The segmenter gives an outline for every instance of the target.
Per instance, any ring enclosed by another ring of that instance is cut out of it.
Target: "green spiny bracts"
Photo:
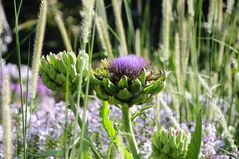
[[[67,69],[68,67],[69,73],[69,84],[70,90],[74,92],[77,88],[78,83],[79,81],[80,75],[81,73],[83,78],[87,72],[88,64],[88,56],[89,55],[82,51],[81,50],[77,57],[76,56],[74,52],[68,52],[64,51],[57,54],[56,54],[51,53],[45,57],[43,55],[41,59],[40,73],[42,77],[44,84],[50,89],[54,91],[61,92],[65,92],[66,88]]]
[[[161,128],[160,130],[153,135],[152,142],[152,159],[186,159],[187,152],[190,139],[189,138],[185,132],[181,130],[175,130],[171,128],[168,130]]]
[[[117,105],[122,105],[126,104],[131,107],[131,106],[140,104],[148,102],[152,99],[152,96],[158,93],[163,89],[166,77],[166,71],[160,71],[157,73],[153,73],[153,71],[148,69],[148,65],[146,61],[142,58],[134,55],[131,55],[118,58],[109,63],[105,60],[102,61],[100,68],[97,68],[92,74],[91,80],[95,90],[98,98],[104,101],[108,101],[111,104]]]

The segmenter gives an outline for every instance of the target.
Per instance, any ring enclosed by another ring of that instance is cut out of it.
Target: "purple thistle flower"
[[[134,79],[138,77],[146,66],[147,66],[147,62],[142,58],[135,55],[130,55],[126,56],[120,57],[114,60],[113,60],[108,69],[110,73],[113,73],[114,78],[119,79],[124,75],[130,78],[130,79]]]

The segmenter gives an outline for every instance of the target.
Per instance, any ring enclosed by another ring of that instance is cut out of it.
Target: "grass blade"
[[[202,108],[198,114],[196,125],[195,132],[193,132],[190,144],[189,145],[188,151],[187,155],[188,159],[198,159],[199,157],[201,143],[202,135]]]

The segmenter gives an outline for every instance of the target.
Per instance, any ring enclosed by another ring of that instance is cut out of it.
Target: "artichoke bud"
[[[135,55],[127,55],[129,56],[120,57],[116,59],[109,63],[105,60],[102,61],[100,67],[96,69],[91,78],[92,79],[95,90],[100,81],[102,82],[101,89],[108,95],[108,99],[111,99],[110,103],[117,105],[117,103],[121,103],[130,106],[140,104],[151,101],[153,95],[159,92],[163,89],[164,84],[164,80],[157,75],[155,76],[158,77],[154,79],[149,76],[149,72],[153,72],[146,70],[148,65],[146,61],[142,58]],[[115,104],[111,102],[117,101]],[[150,75],[154,77],[152,73]],[[100,96],[102,95],[97,95]]]
[[[43,56],[42,55],[40,69],[40,73],[43,79],[43,81],[46,85],[49,88],[54,91],[58,91],[65,92],[66,88],[64,87],[66,86],[67,70],[69,71],[69,85],[70,89],[72,92],[77,90],[77,86],[79,79],[79,72],[77,68],[76,69],[76,65],[80,65],[78,61],[74,52],[68,52],[64,51],[57,54],[50,53],[50,54],[45,57]],[[85,67],[82,69],[85,70]],[[78,62],[78,64],[75,63]]]
[[[151,155],[153,159],[157,159],[162,158],[163,155],[165,159],[186,159],[188,144],[189,146],[188,140],[188,136],[184,132],[180,130],[180,131],[172,129],[167,130],[163,128],[160,129],[160,130],[153,135],[152,142],[152,151],[153,149],[152,155]],[[177,140],[180,138],[181,138],[181,140]]]

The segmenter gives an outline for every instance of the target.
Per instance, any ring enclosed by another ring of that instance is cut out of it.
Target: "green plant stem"
[[[133,155],[134,159],[140,159],[139,151],[138,148],[135,138],[133,130],[132,125],[130,118],[132,117],[130,117],[129,106],[127,105],[122,105],[122,109],[123,121],[126,134],[127,132],[127,137],[130,148]]]
[[[20,46],[19,37],[18,24],[18,20],[23,0],[21,0],[19,6],[17,10],[16,0],[14,0],[14,4],[15,20],[16,36],[16,44],[17,52],[18,66],[18,70],[20,85],[20,92],[21,106],[22,122],[23,128],[22,126],[23,140],[23,158],[26,159],[27,157],[27,145],[25,127],[26,127],[25,122],[24,100],[23,96],[23,92],[22,85],[23,85],[21,73],[21,55]]]
[[[78,114],[76,106],[77,105],[71,102],[72,104],[70,107],[70,108],[74,115],[77,120],[77,122],[80,128],[82,129],[82,127],[83,123],[81,118]],[[92,151],[96,158],[97,159],[102,159],[101,155],[100,154],[96,148],[95,147],[91,139],[87,136],[86,139],[89,143]],[[88,128],[88,123],[85,124],[86,128]]]

